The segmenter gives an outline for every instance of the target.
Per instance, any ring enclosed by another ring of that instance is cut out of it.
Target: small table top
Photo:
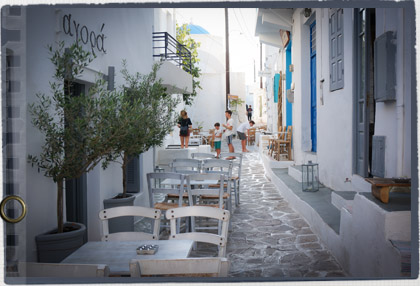
[[[141,240],[137,241],[94,241],[88,242],[74,252],[62,261],[62,263],[89,264],[105,264],[109,266],[111,274],[129,274],[129,264],[131,259],[180,259],[188,257],[192,248],[194,241],[190,240]],[[156,253],[152,255],[137,255],[136,248],[144,244],[160,245]]]

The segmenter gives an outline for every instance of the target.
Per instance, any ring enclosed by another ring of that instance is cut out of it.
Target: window
[[[330,64],[330,92],[344,87],[344,72],[343,35],[343,9],[330,9],[329,28],[330,58],[329,56]]]

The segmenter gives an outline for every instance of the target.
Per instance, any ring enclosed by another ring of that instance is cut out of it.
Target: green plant
[[[117,102],[117,93],[107,91],[103,80],[98,79],[86,93],[74,96],[72,91],[74,83],[82,74],[84,70],[94,59],[91,53],[84,51],[80,45],[76,42],[68,48],[64,48],[64,43],[60,42],[54,50],[52,46],[48,47],[51,61],[56,69],[53,77],[54,81],[50,82],[51,94],[47,95],[40,93],[36,94],[37,102],[30,104],[28,108],[32,118],[32,124],[44,135],[44,141],[39,155],[28,155],[28,162],[38,167],[38,171],[42,170],[45,176],[53,179],[57,186],[57,232],[63,232],[63,189],[65,180],[76,178],[93,169],[111,150],[115,136],[114,130],[108,128],[108,123],[113,115],[113,111]]]
[[[194,121],[194,122],[198,129],[201,129],[199,130],[203,129],[203,127],[204,121]]]
[[[177,115],[175,109],[179,101],[166,93],[166,89],[156,75],[160,65],[159,63],[154,64],[150,73],[146,75],[141,75],[140,73],[130,74],[128,70],[126,61],[123,61],[123,67],[121,72],[125,81],[119,101],[118,107],[115,111],[113,123],[111,128],[116,131],[118,140],[116,140],[113,150],[103,162],[103,169],[111,162],[116,162],[121,164],[123,178],[122,182],[123,186],[123,190],[122,197],[126,197],[126,181],[127,167],[130,161],[136,156],[147,151],[152,147],[161,145],[166,135],[171,132],[176,123]]]
[[[245,101],[239,98],[235,99],[230,99],[229,104],[232,109],[232,112],[237,113],[238,106],[239,106],[245,103]]]
[[[201,75],[201,71],[198,65],[199,61],[197,48],[199,48],[201,44],[190,37],[190,30],[187,26],[187,24],[182,24],[180,27],[177,22],[176,27],[176,38],[178,42],[186,47],[191,53],[191,72],[190,72],[193,77],[193,90],[191,94],[183,94],[183,100],[186,105],[192,105],[194,99],[197,95],[198,89],[201,89],[200,81],[197,81]],[[184,59],[184,64],[188,64]]]

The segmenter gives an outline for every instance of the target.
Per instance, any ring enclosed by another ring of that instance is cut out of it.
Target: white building
[[[53,75],[53,66],[49,59],[47,45],[54,45],[59,41],[64,41],[66,45],[71,45],[78,37],[84,44],[86,49],[94,51],[97,57],[89,66],[83,76],[78,82],[82,89],[88,87],[99,74],[108,75],[109,66],[115,67],[114,87],[122,86],[123,80],[120,71],[123,58],[127,60],[129,72],[150,73],[154,61],[160,58],[154,59],[153,40],[153,32],[167,32],[175,38],[175,22],[173,9],[150,9],[82,7],[58,6],[18,6],[2,8],[2,79],[3,120],[5,144],[3,155],[4,184],[7,194],[14,194],[23,198],[27,204],[28,212],[25,219],[16,225],[7,228],[8,236],[14,239],[7,244],[6,261],[36,261],[35,236],[50,230],[56,227],[56,186],[52,180],[26,162],[28,154],[39,154],[43,140],[41,134],[33,127],[27,110],[28,104],[34,102],[36,92],[50,94],[49,82]],[[98,166],[80,180],[77,192],[82,197],[65,202],[66,207],[76,210],[75,216],[87,225],[87,240],[100,240],[101,226],[97,215],[103,207],[103,200],[114,196],[122,191],[122,177],[120,165],[112,164],[105,170]],[[153,171],[153,151],[149,150],[136,161],[135,205],[149,205],[146,177],[146,173]],[[164,82],[174,89],[191,91],[192,77],[181,69],[170,63],[165,63],[159,72]],[[173,86],[177,81],[180,86]]]
[[[193,123],[193,127],[196,128],[198,123],[202,123],[203,130],[213,129],[216,122],[221,124],[225,122],[226,98],[226,93],[225,52],[225,47],[224,38],[210,34],[200,26],[189,25],[189,27],[194,27],[190,35],[196,42],[200,43],[200,47],[197,49],[199,61],[199,67],[201,71],[201,75],[199,79],[202,89],[199,89],[192,105],[185,107]]]
[[[412,108],[411,104],[415,89],[413,77],[414,57],[413,28],[410,21],[415,21],[411,8],[402,8],[395,4],[395,8],[349,9],[308,8],[290,9],[259,9],[256,30],[256,34],[265,46],[265,66],[264,70],[268,109],[267,113],[268,130],[277,131],[278,103],[274,102],[275,79],[280,81],[281,91],[278,96],[284,104],[280,107],[283,125],[293,125],[293,160],[295,165],[305,164],[310,160],[319,163],[319,178],[321,183],[337,192],[344,191],[356,191],[355,199],[349,202],[353,208],[341,208],[341,222],[339,235],[314,223],[310,225],[348,272],[355,276],[399,276],[401,269],[401,258],[390,241],[411,241],[411,210],[387,212],[367,199],[362,193],[371,191],[371,185],[365,181],[364,177],[399,178],[412,178]],[[312,222],[312,218],[301,210],[306,219]],[[413,192],[412,200],[418,201]],[[275,74],[283,75],[276,78]]]

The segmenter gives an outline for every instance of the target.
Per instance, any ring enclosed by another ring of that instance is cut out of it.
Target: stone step
[[[301,182],[302,182],[302,166],[300,165],[291,165],[293,166],[289,166],[288,171],[289,176],[290,176],[296,180],[296,181]]]
[[[390,241],[393,246],[398,252],[400,256],[401,264],[401,276],[404,277],[410,277],[411,275],[411,241],[404,241],[390,240]]]
[[[357,193],[358,192],[350,191],[333,191],[331,195],[331,202],[336,208],[340,210],[344,208],[350,212],[351,214],[352,212],[353,202],[354,198]]]

